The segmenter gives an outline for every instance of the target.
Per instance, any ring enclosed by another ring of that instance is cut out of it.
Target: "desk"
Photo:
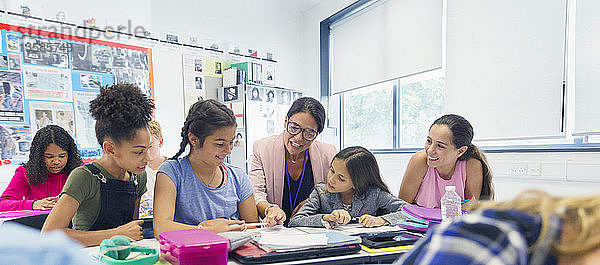
[[[267,263],[274,265],[288,265],[311,264],[326,264],[335,265],[358,264],[377,264],[381,263],[386,264],[390,264],[401,255],[408,251],[398,251],[374,253],[370,253],[362,250],[353,254],[320,258],[273,263]],[[159,249],[160,245],[156,239],[144,239],[133,243],[137,246]],[[90,255],[97,258],[97,254],[99,251],[99,246],[89,247],[84,249],[85,252]],[[238,265],[243,264],[231,257],[230,257],[227,265]],[[302,231],[307,229],[313,232],[319,231],[320,228],[300,228]],[[168,262],[161,258],[157,264],[164,265],[169,264]]]

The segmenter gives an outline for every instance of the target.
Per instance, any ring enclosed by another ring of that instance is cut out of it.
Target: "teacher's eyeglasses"
[[[305,140],[310,141],[314,140],[317,136],[319,134],[315,131],[311,129],[306,128],[302,128],[296,123],[292,122],[288,122],[286,129],[288,133],[292,135],[296,135],[302,132],[302,136]]]

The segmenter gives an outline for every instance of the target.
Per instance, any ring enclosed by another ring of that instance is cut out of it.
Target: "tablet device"
[[[411,233],[404,231],[392,231],[390,232],[386,232],[366,234],[361,235],[362,240],[362,244],[372,249],[398,246],[411,245],[423,236],[419,234],[415,233]]]

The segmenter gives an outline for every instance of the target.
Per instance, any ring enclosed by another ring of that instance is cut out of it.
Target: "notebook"
[[[4,218],[3,222],[10,223],[10,222],[17,223],[31,227],[35,229],[41,230],[42,227],[48,215],[51,210],[40,211],[34,210],[26,210],[24,211],[15,211],[0,213],[0,218]]]
[[[232,252],[231,255],[243,264],[260,264],[274,262],[279,262],[323,257],[327,257],[355,253],[360,251],[360,237],[346,235],[338,232],[330,231],[324,233],[304,234],[309,236],[325,235],[327,239],[327,245],[308,246],[304,245],[296,247],[288,245],[259,244],[255,241],[249,242]]]

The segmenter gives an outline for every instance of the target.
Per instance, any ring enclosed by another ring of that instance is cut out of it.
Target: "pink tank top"
[[[435,168],[429,167],[425,176],[422,181],[414,201],[419,206],[430,208],[440,208],[441,197],[444,195],[446,186],[455,186],[457,194],[464,200],[464,195],[466,179],[466,161],[457,160],[454,173],[450,180],[446,180],[440,177],[439,174]]]

